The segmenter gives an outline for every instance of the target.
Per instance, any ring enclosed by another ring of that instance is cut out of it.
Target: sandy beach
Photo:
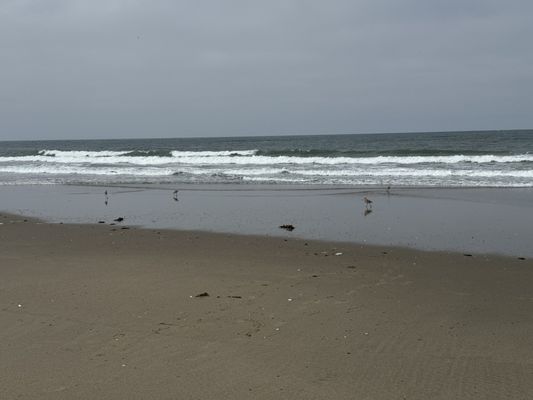
[[[0,400],[533,400],[533,50],[533,1],[276,1],[0,1],[0,89]]]
[[[516,257],[488,256],[335,243],[299,239],[147,229],[108,224],[76,225],[43,223],[33,219],[0,214],[0,399],[281,399],[530,399],[533,395],[533,296],[533,261]]]

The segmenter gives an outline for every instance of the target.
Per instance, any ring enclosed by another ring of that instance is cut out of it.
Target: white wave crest
[[[419,168],[421,169],[389,166],[373,166],[368,168],[355,166],[347,168],[305,168],[298,165],[281,168],[274,166],[252,166],[230,167],[218,165],[208,167],[199,165],[185,165],[178,168],[169,166],[103,165],[98,166],[78,164],[44,164],[0,165],[0,173],[24,174],[63,175],[73,174],[84,175],[118,175],[141,176],[169,176],[179,172],[200,176],[223,174],[246,177],[274,176],[284,181],[299,177],[359,177],[363,176],[372,177],[439,177],[516,178],[533,179],[533,169],[516,170],[512,169],[451,169]]]
[[[44,165],[35,166],[33,165],[11,166],[0,166],[0,173],[4,173],[36,175],[97,175],[102,176],[111,175],[144,176],[148,177],[165,176],[171,175],[175,172],[173,169],[161,168],[131,167],[123,167],[119,168],[107,167],[93,168],[93,167],[70,165]]]
[[[42,150],[39,155],[15,157],[0,157],[0,163],[13,162],[30,162],[64,164],[95,164],[122,165],[126,164],[144,166],[177,165],[267,165],[275,166],[294,165],[380,165],[387,164],[396,165],[473,163],[477,164],[533,162],[533,154],[524,154],[503,156],[499,155],[464,155],[442,156],[387,156],[365,157],[309,157],[287,156],[272,156],[256,155],[257,150],[202,151],[172,151],[170,156],[154,156],[149,153],[145,156],[129,156],[130,151],[76,151]]]

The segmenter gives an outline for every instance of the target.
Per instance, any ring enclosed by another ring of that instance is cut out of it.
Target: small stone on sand
[[[295,229],[295,227],[291,224],[283,224],[285,225],[280,225],[279,228],[287,230],[287,231],[291,231]]]

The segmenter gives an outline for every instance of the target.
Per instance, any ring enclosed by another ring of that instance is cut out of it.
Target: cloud
[[[533,103],[532,56],[529,43],[533,5],[524,1],[465,1],[429,2],[420,0],[308,1],[150,1],[13,0],[0,2],[0,48],[3,60],[0,75],[0,116],[2,123],[0,138],[54,138],[195,136],[300,133],[345,133],[389,131],[510,128],[531,127],[533,121],[527,105]]]

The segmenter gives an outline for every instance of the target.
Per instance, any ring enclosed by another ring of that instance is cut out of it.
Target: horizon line
[[[451,133],[482,133],[505,132],[522,132],[533,131],[533,128],[517,128],[513,129],[485,129],[463,130],[449,130],[427,131],[423,130],[407,131],[385,132],[370,132],[348,133],[322,133],[306,134],[298,133],[263,135],[247,135],[225,136],[192,136],[170,137],[140,137],[134,138],[130,137],[118,138],[90,138],[68,139],[2,139],[0,142],[34,142],[57,141],[109,141],[132,140],[163,140],[186,139],[223,139],[246,138],[275,137],[292,137],[315,136],[338,136],[361,135],[393,135],[416,134],[428,134]]]

